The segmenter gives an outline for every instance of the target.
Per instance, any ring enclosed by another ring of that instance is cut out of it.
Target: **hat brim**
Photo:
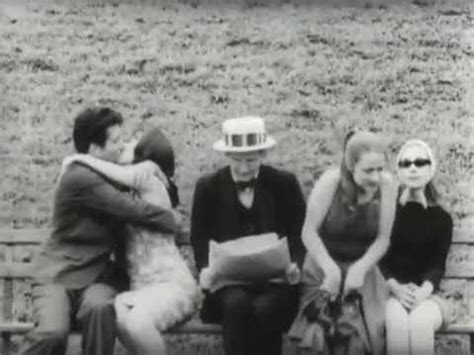
[[[218,141],[213,144],[213,149],[220,152],[226,152],[243,153],[257,151],[270,149],[276,145],[276,140],[271,137],[267,137],[265,143],[257,145],[252,146],[236,147],[232,147],[226,146],[224,139]]]

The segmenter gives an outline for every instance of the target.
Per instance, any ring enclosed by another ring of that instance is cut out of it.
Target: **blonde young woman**
[[[434,333],[443,323],[448,321],[449,313],[446,301],[436,294],[445,270],[445,263],[452,236],[452,217],[438,204],[438,196],[432,182],[436,169],[436,162],[431,149],[423,140],[410,140],[402,146],[397,158],[397,171],[401,185],[395,221],[389,250],[381,264],[390,292],[390,298],[386,305],[387,350],[389,355],[400,354],[425,355],[434,354]]]
[[[175,244],[174,235],[162,233],[136,226],[130,225],[127,249],[128,272],[131,280],[131,290],[118,295],[115,302],[119,335],[127,350],[136,355],[153,355],[166,353],[166,347],[161,332],[184,320],[195,312],[201,299],[199,288]],[[112,163],[102,161],[86,155],[75,155],[66,159],[63,166],[73,163],[82,164],[104,175],[111,180],[131,189],[148,203],[171,209],[178,203],[177,189],[170,178],[174,172],[174,154],[170,143],[159,129],[153,129],[143,136],[135,147],[132,154],[135,165],[122,166]],[[151,174],[142,174],[143,169],[137,169],[138,164],[151,164]],[[157,173],[161,178],[156,177],[153,173]]]
[[[333,298],[340,294],[346,295],[355,290],[361,294],[368,335],[368,344],[361,348],[348,349],[350,354],[381,354],[383,350],[384,305],[386,298],[386,289],[384,280],[377,266],[379,260],[387,250],[395,211],[396,184],[390,174],[385,172],[386,160],[386,147],[383,137],[370,132],[352,132],[346,136],[341,167],[328,170],[317,181],[309,198],[306,217],[301,237],[308,251],[303,267],[302,284],[302,296],[299,313],[290,331],[290,336],[298,340],[301,348],[306,348],[309,354],[326,354],[332,351],[328,346],[329,340],[321,325],[310,317],[320,290],[328,291]]]

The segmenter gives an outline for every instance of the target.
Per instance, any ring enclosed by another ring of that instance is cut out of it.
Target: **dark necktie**
[[[256,183],[256,179],[254,178],[248,181],[241,181],[235,182],[236,187],[238,191],[243,191],[248,188],[254,188]]]

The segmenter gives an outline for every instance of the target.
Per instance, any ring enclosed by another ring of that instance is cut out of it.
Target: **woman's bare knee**
[[[386,303],[385,309],[386,319],[388,321],[393,323],[395,322],[399,322],[400,320],[407,321],[408,316],[408,312],[407,311],[399,301],[394,298],[390,298]]]
[[[413,331],[415,329],[418,331],[429,330],[434,332],[436,330],[441,326],[442,320],[442,316],[441,312],[437,303],[431,300],[426,300],[421,303],[411,312],[409,317],[410,327]]]

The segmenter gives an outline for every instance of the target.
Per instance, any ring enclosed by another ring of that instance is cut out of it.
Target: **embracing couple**
[[[82,328],[82,350],[84,354],[99,355],[113,354],[116,334],[130,351],[137,354],[154,354],[165,347],[161,332],[192,315],[200,302],[200,290],[173,240],[178,218],[173,209],[179,202],[177,188],[171,179],[175,166],[173,150],[169,142],[160,130],[155,129],[145,134],[138,142],[124,145],[122,137],[123,117],[111,108],[86,108],[74,120],[73,138],[77,154],[66,159],[57,185],[54,203],[53,228],[51,236],[44,244],[35,262],[36,273],[33,288],[33,301],[35,328],[28,336],[22,354],[65,354],[69,330],[76,323]]]

